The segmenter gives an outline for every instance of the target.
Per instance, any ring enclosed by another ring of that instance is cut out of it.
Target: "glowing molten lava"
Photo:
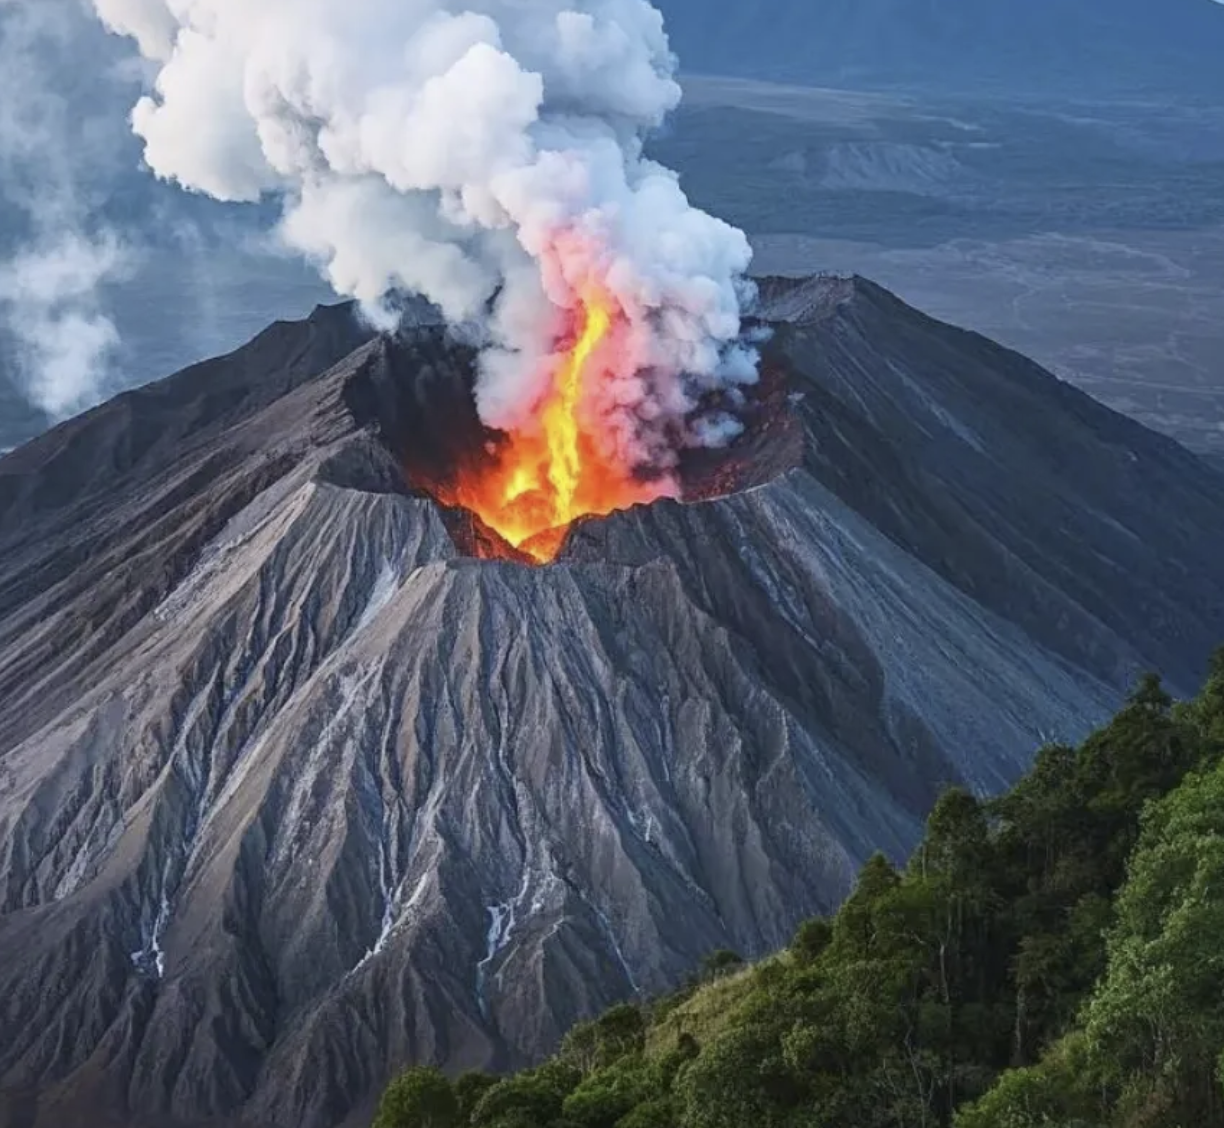
[[[491,462],[461,471],[441,500],[471,510],[508,542],[542,563],[553,560],[562,547],[569,526],[580,517],[605,515],[657,497],[660,490],[634,478],[632,470],[615,464],[584,427],[583,409],[596,382],[611,379],[615,334],[621,314],[612,301],[591,294],[577,312],[574,342],[555,357],[555,369],[548,390],[534,415],[533,426],[508,433],[504,442],[492,449]]]

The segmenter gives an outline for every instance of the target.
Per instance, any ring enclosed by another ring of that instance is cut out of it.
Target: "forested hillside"
[[[733,953],[713,953],[689,987],[659,1001],[622,1006],[572,1031],[557,1054],[539,1069],[500,1079],[472,1073],[451,1081],[432,1069],[410,1069],[385,1094],[374,1128],[1039,1128],[1207,1128],[1224,1123],[1224,654],[1221,650],[1198,698],[1175,706],[1154,677],[1145,678],[1113,721],[1078,747],[1047,746],[1028,775],[1004,796],[984,804],[962,789],[945,792],[928,821],[923,843],[902,871],[878,855],[862,869],[855,892],[833,919],[807,921],[786,951],[754,967],[744,967]]]

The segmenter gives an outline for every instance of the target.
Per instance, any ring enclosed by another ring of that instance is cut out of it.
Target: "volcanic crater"
[[[511,437],[482,423],[476,405],[477,352],[455,341],[444,328],[413,326],[409,331],[384,337],[384,354],[377,374],[350,386],[349,405],[355,415],[374,430],[399,467],[403,486],[411,495],[430,499],[437,507],[457,551],[468,558],[543,566],[564,561],[571,531],[605,518],[597,512],[545,530],[515,544],[499,530],[500,520],[463,503],[461,484],[496,474]],[[803,456],[804,426],[793,408],[798,396],[785,356],[767,344],[762,355],[759,379],[734,412],[744,429],[733,441],[719,448],[681,447],[672,476],[679,489],[651,498],[651,477],[644,471],[637,476],[646,499],[611,508],[611,512],[659,503],[694,504],[745,492],[770,482],[800,465]]]

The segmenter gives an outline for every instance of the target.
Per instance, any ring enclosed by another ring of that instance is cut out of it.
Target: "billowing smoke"
[[[53,417],[63,417],[96,402],[104,394],[110,362],[120,340],[113,320],[100,308],[99,287],[123,271],[125,259],[119,243],[108,234],[92,237],[70,226],[41,233],[34,244],[0,265],[0,305],[7,331],[17,347],[17,370],[30,401]]]
[[[452,323],[477,327],[485,348],[477,402],[486,423],[506,430],[523,425],[549,378],[549,359],[579,304],[596,292],[621,310],[629,331],[617,338],[622,357],[586,408],[599,416],[592,429],[628,463],[666,466],[678,441],[722,443],[736,430],[724,412],[756,377],[755,356],[737,344],[751,250],[743,233],[689,205],[674,173],[643,157],[643,139],[681,99],[661,15],[644,0],[470,0],[451,9],[441,0],[93,0],[109,28],[132,37],[157,69],[153,87],[132,114],[149,166],[160,176],[224,201],[254,201],[272,193],[284,199],[283,238],[319,263],[333,287],[378,315],[394,290],[416,290],[434,301]],[[718,392],[717,414],[697,411]]]
[[[90,148],[89,121],[73,113],[58,83],[51,82],[71,40],[77,11],[73,0],[0,0],[0,327],[15,355],[16,375],[30,401],[52,416],[63,416],[97,401],[107,390],[109,370],[119,336],[103,305],[102,287],[124,273],[130,257],[115,232],[93,221],[88,190],[78,175],[78,159]]]

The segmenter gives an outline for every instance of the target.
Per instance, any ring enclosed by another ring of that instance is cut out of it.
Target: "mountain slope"
[[[470,406],[471,357],[423,314],[395,338],[369,336],[342,306],[270,330],[245,350],[99,408],[0,461],[0,1125],[329,1125],[360,1121],[387,1075],[408,1060],[510,1066],[544,1053],[571,1023],[625,996],[668,988],[713,947],[760,954],[785,942],[799,918],[836,905],[872,849],[904,855],[943,782],[995,790],[1018,774],[1041,739],[1076,736],[1108,713],[1137,669],[1153,664],[1189,684],[1224,631],[1224,505],[1217,476],[1176,446],[1109,412],[1012,353],[929,320],[859,279],[764,283],[761,316],[775,328],[748,434],[732,451],[685,467],[695,504],[661,504],[576,528],[560,563],[543,569],[463,556],[457,547],[486,536],[412,487],[480,437]]]
[[[1157,1123],[1215,1125],[1220,1121],[1218,1065],[1224,997],[1216,948],[1220,902],[1217,894],[1224,829],[1224,656],[1196,700],[1175,706],[1156,680],[1144,679],[1115,718],[1077,747],[1052,746],[1011,790],[985,804],[958,788],[941,795],[908,866],[899,873],[877,855],[861,869],[855,892],[834,916],[801,924],[788,948],[750,969],[727,953],[714,953],[680,990],[642,1005],[623,1005],[568,1032],[557,1054],[540,1068],[499,1078],[468,1074],[453,1085],[428,1066],[410,1069],[388,1087],[373,1128],[408,1128],[423,1123],[423,1105],[460,1107],[445,1123],[461,1128],[507,1123],[521,1110],[533,1128],[568,1128],[573,1124],[622,1126],[822,1124],[886,1128],[991,1128],[1061,1124],[1120,1128],[1133,1123],[1136,1105],[1161,1110]],[[1153,1025],[1179,1052],[1163,1058],[1153,1047]],[[1177,993],[1177,1009],[1152,1005]]]
[[[1218,96],[1224,83],[1217,61],[1224,50],[1224,11],[1210,0],[1032,0],[1025,4],[963,0],[925,0],[920,4],[897,0],[714,0],[660,0],[674,46],[687,71],[819,84],[911,85],[929,89],[1019,94],[1035,98],[1057,93],[1085,96],[1153,93]]]

